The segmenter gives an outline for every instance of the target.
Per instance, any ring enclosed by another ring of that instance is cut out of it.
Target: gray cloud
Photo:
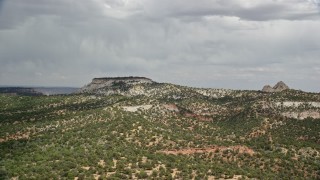
[[[118,0],[41,0],[8,0],[0,2],[0,84],[15,85],[64,85],[81,86],[98,76],[119,76],[132,75],[147,76],[155,80],[193,86],[234,88],[241,89],[259,89],[266,83],[272,84],[279,80],[283,80],[293,87],[311,91],[319,91],[320,87],[318,80],[320,73],[320,64],[318,60],[320,53],[320,36],[318,32],[320,28],[319,13],[316,1],[300,0],[256,1],[234,0],[227,1],[219,0],[204,0],[200,1],[182,0],[169,1],[139,0],[124,1]]]
[[[161,1],[151,0],[145,0],[144,3],[146,8],[145,11],[148,16],[161,18],[166,17],[178,17],[185,16],[189,17],[216,16],[233,16],[241,18],[241,19],[259,21],[281,19],[299,19],[312,18],[318,16],[318,10],[316,6],[315,2],[311,2],[306,0],[282,0],[274,1],[270,0],[264,1],[255,0],[251,1],[243,0],[203,0],[199,1],[187,0],[178,0],[174,1],[166,0]]]

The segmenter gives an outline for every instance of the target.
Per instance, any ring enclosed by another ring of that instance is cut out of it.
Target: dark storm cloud
[[[130,75],[147,76],[155,80],[195,86],[237,88],[259,88],[267,83],[272,84],[279,80],[284,80],[301,89],[317,91],[320,87],[316,83],[320,74],[320,65],[318,61],[320,46],[318,29],[320,29],[319,12],[315,1],[299,0],[258,1],[236,0],[204,0],[200,1],[186,0],[164,1],[146,0],[33,0],[8,0],[2,2],[0,14],[0,84],[61,85],[71,85],[80,86],[89,82],[93,77],[102,76],[125,76]],[[311,83],[306,83],[307,78]]]

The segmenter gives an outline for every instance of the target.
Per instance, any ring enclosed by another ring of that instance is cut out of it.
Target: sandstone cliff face
[[[264,92],[279,92],[290,89],[283,81],[278,82],[274,87],[272,87],[269,85],[265,85],[262,90]]]
[[[81,88],[78,92],[79,93],[98,93],[103,90],[105,92],[106,90],[110,92],[110,94],[113,94],[113,91],[118,91],[135,85],[142,84],[150,84],[154,82],[150,79],[143,77],[106,77],[104,78],[94,78],[91,83]]]

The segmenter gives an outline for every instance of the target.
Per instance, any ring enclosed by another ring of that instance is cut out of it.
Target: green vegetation
[[[319,94],[296,91],[288,91],[271,94],[253,91],[243,91],[199,89],[183,87],[169,84],[155,84],[141,85],[148,94],[132,95],[98,95],[91,94],[60,96],[37,96],[33,97],[0,95],[0,179],[7,179],[17,177],[21,179],[80,179],[177,179],[238,178],[247,179],[251,178],[264,179],[320,179],[320,119],[314,118],[294,118],[284,113],[309,111],[318,112],[320,108],[307,102],[320,102]],[[112,89],[119,88],[127,93],[131,88],[119,83],[113,85]],[[283,105],[286,101],[294,102],[298,101],[306,103],[295,106]]]

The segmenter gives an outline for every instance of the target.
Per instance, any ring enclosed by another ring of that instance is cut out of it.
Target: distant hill
[[[34,89],[34,90],[41,93],[45,95],[49,95],[66,94],[70,94],[75,92],[80,88],[68,87],[37,87],[35,88]]]
[[[280,81],[273,87],[272,87],[269,85],[265,85],[262,90],[264,92],[269,92],[267,93],[274,92],[279,92],[291,89],[282,81]]]
[[[17,95],[37,96],[42,95],[49,95],[66,94],[70,94],[75,92],[79,89],[78,88],[68,87],[0,87],[0,94]]]
[[[34,88],[20,87],[0,87],[0,92],[1,94],[16,95],[22,95],[35,96],[44,95],[40,92],[37,92]]]

